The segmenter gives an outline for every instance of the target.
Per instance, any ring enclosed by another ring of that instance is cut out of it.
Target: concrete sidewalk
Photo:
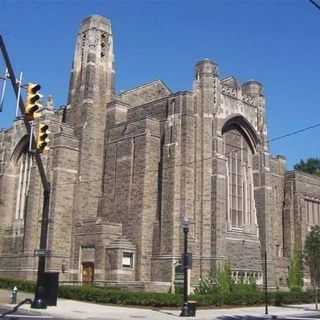
[[[43,315],[50,315],[57,318],[85,320],[124,320],[129,319],[162,320],[179,319],[180,309],[158,309],[144,308],[128,307],[109,305],[102,305],[77,301],[64,299],[58,299],[58,305],[54,307],[49,307],[44,310],[39,310],[31,309],[29,305],[22,306],[21,309],[31,311],[36,311]],[[196,315],[195,319],[204,320],[212,320],[224,315],[245,315],[264,316],[264,306],[259,307],[249,307],[222,309],[197,309]],[[307,304],[305,305],[299,305],[284,307],[269,307],[269,315],[282,316],[292,316],[305,313],[315,314],[314,309],[314,305]],[[10,291],[6,290],[0,290],[0,303],[8,307],[13,307],[13,305],[8,304],[10,295]],[[26,298],[33,298],[32,294],[18,292],[18,302]],[[320,312],[319,315],[320,320]]]

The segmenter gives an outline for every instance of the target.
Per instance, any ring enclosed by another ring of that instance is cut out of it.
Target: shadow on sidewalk
[[[174,317],[180,318],[179,314],[174,313],[170,311],[165,311],[160,309],[154,308],[151,310],[159,313],[164,314],[171,316],[175,316]]]

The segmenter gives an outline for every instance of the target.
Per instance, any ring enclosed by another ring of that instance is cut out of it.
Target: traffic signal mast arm
[[[50,194],[50,185],[47,179],[43,164],[41,158],[40,153],[36,152],[34,155],[36,162],[40,175],[44,193],[43,194],[43,202],[42,215],[40,237],[39,249],[47,251],[47,246],[49,214]],[[17,99],[19,98],[19,105],[20,111],[23,116],[23,120],[28,134],[30,136],[32,149],[36,149],[36,141],[34,135],[32,134],[30,122],[29,124],[25,111],[25,105],[20,95],[19,88],[16,79],[2,36],[0,34],[0,48],[5,61],[13,88]],[[44,293],[44,277],[46,262],[46,256],[39,256],[38,263],[38,267],[36,287],[35,295],[34,300],[31,306],[33,308],[46,308]]]

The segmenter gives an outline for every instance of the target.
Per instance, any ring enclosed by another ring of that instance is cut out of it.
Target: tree
[[[294,169],[297,170],[312,174],[314,174],[320,176],[320,159],[318,158],[308,158],[306,161],[302,160],[300,160],[300,162],[294,165]]]
[[[303,285],[303,261],[301,251],[295,249],[292,255],[290,260],[290,264],[288,276],[288,286],[291,292],[292,291],[302,291]]]
[[[305,242],[304,253],[305,257],[305,261],[309,268],[311,281],[313,287],[315,291],[315,301],[317,311],[318,309],[318,289],[320,282],[320,225],[316,225],[312,227],[310,232],[307,236]]]
[[[232,278],[231,271],[231,267],[228,261],[223,266],[223,268],[218,271],[216,276],[216,280],[217,286],[222,294],[226,295],[230,293],[232,289],[234,282]]]

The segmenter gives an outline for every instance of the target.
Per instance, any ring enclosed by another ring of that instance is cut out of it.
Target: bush
[[[224,305],[260,305],[264,304],[265,300],[264,292],[256,289],[256,291],[244,284],[240,284],[242,285],[235,286],[229,294],[225,295],[218,291],[212,292],[211,290],[210,294],[196,294],[192,296],[192,300],[198,301],[198,305],[204,306],[211,305],[219,306]],[[268,292],[268,301],[270,305],[274,305],[279,306],[289,304],[310,303],[314,302],[314,295],[312,291],[300,292],[301,291],[293,292],[275,291],[277,292]]]
[[[298,291],[302,292],[304,283],[303,280],[303,261],[301,252],[299,250],[295,249],[292,254],[290,261],[290,264],[288,276],[288,286],[291,292],[292,291]]]
[[[17,279],[9,278],[0,278],[0,288],[7,289],[12,289],[16,286],[18,289],[19,290],[27,292],[34,292],[35,290],[35,281]]]
[[[167,293],[159,293],[137,292],[129,292],[117,290],[109,290],[108,288],[87,286],[78,287],[60,286],[59,289],[59,297],[69,299],[92,302],[109,304],[136,305],[146,306],[161,307],[167,306],[174,307],[182,305],[182,295],[175,295]]]
[[[225,265],[223,269],[219,271],[215,277],[211,275],[205,279],[201,279],[199,284],[192,299],[197,300],[200,305],[214,305],[218,306],[225,305],[256,305],[263,304],[265,301],[264,291],[258,289],[254,281],[250,281],[250,283],[235,283],[231,278],[231,273],[228,265]],[[284,304],[303,303],[310,303],[314,301],[314,295],[313,291],[307,291],[303,292],[300,287],[296,286],[289,292],[275,291],[277,292],[268,292],[268,296],[269,304],[273,304],[279,306]]]
[[[313,292],[308,290],[308,291],[303,292],[299,290],[295,290],[297,291],[291,291],[287,292],[279,291],[269,293],[269,297],[270,303],[278,306],[288,304],[310,303],[314,302],[314,294]]]
[[[86,286],[63,286],[62,284],[59,288],[58,296],[62,298],[106,304],[137,305],[142,306],[165,307],[176,307],[182,305],[182,294],[135,292],[130,292],[113,288]],[[254,283],[247,284],[245,283],[232,284],[229,290],[222,290],[213,281],[204,282],[203,288],[200,290],[200,284],[196,293],[189,298],[196,301],[199,306],[243,305],[260,305],[264,303],[264,292],[257,289]],[[289,292],[277,291],[268,293],[269,304],[277,305],[303,303],[310,303],[314,301],[314,291],[308,291],[302,292],[298,290]],[[11,290],[16,285],[20,291],[35,292],[35,282],[26,280],[0,278],[0,288]]]
[[[245,283],[241,281],[239,283],[235,283],[231,275],[231,269],[229,264],[225,263],[223,267],[218,271],[216,275],[209,275],[209,277],[205,279],[201,279],[198,287],[195,293],[197,297],[201,304],[213,304],[218,306],[223,304],[230,305],[248,305],[259,304],[262,300],[262,296],[261,292],[259,292],[253,279],[249,279],[249,283]],[[205,298],[201,297],[202,295],[210,296]]]

